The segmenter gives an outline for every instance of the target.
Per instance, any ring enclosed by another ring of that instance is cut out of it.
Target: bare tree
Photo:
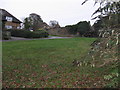
[[[59,28],[60,26],[58,22],[59,21],[53,20],[49,22],[49,26],[55,28]]]

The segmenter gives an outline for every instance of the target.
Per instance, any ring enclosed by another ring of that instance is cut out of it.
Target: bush
[[[49,35],[47,31],[43,30],[36,30],[38,31],[34,31],[36,32],[34,33],[41,34],[41,37],[48,37]]]
[[[33,32],[25,30],[8,30],[11,32],[11,36],[18,37],[31,38],[39,38],[48,37],[49,34],[45,31],[44,30],[34,31]]]
[[[11,39],[11,33],[8,31],[3,31],[2,34],[2,38],[3,40],[7,40]]]

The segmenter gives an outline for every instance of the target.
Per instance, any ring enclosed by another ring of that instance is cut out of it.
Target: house
[[[20,29],[20,24],[23,23],[14,16],[5,10],[4,9],[0,9],[0,13],[2,16],[2,30],[7,29]]]

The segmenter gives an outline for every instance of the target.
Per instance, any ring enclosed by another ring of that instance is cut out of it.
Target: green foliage
[[[104,74],[104,79],[108,81],[110,82],[106,84],[105,87],[108,88],[114,88],[119,87],[119,76],[118,67],[117,67],[112,68],[109,72],[109,74],[105,75]],[[113,67],[113,65],[111,66]]]
[[[8,31],[2,31],[2,38],[3,40],[7,40],[11,39],[11,33]]]
[[[95,66],[101,68],[105,67],[109,67],[109,68],[111,67],[116,70],[118,65],[118,59],[119,61],[118,57],[119,51],[118,53],[119,42],[120,32],[119,34],[120,28],[119,30],[120,24],[120,18],[119,20],[120,14],[120,1],[115,0],[111,1],[105,0],[101,0],[101,2],[99,2],[100,3],[100,7],[93,13],[93,15],[97,13],[99,13],[101,14],[92,19],[100,18],[99,19],[101,20],[95,24],[94,25],[96,28],[98,25],[98,29],[101,28],[100,32],[99,32],[100,34],[98,35],[102,38],[99,38],[99,42],[98,43],[98,39],[92,48],[91,49],[92,53],[89,53],[90,56],[91,54],[92,61],[89,62],[95,64]],[[114,88],[119,87],[118,82],[118,71],[114,73],[110,71],[107,71],[110,73],[108,73],[103,76],[104,80],[108,81],[107,85],[106,83],[105,86],[105,87]],[[96,4],[99,0],[96,0],[95,3]],[[89,0],[84,0],[86,1],[82,3],[84,3]],[[107,68],[105,68],[103,69],[107,70]],[[112,66],[116,65],[115,66],[115,67]]]
[[[28,19],[30,18],[25,18],[24,21],[24,28],[25,30],[29,30],[31,26],[31,20]]]
[[[69,32],[73,34],[79,33],[79,36],[85,36],[85,34],[91,30],[90,22],[84,21],[82,21],[74,25],[69,25],[65,27],[68,28]],[[87,35],[86,34],[86,36],[87,36]]]
[[[111,75],[106,75],[105,74],[104,79],[109,80],[114,77]]]
[[[119,19],[120,15],[120,1],[118,0],[110,0],[112,1],[106,0],[100,0],[102,1],[98,0],[93,1],[96,3],[94,4],[99,3],[100,4],[99,8],[94,12],[92,16],[98,13],[98,15],[92,19],[100,18],[98,19],[102,20],[102,25],[103,23],[104,28],[108,28],[118,25],[116,26],[120,25],[120,17]],[[85,0],[82,4],[82,5],[88,1],[90,0]],[[106,17],[107,17],[107,19],[103,18]]]
[[[68,29],[71,34],[76,34],[77,32],[77,25],[69,25],[65,27]]]
[[[90,63],[95,64],[96,67],[107,67],[109,64],[111,68],[112,66],[112,69],[116,70],[118,67],[117,68],[118,64],[118,59],[119,61],[118,57],[119,51],[118,53],[119,40],[120,32],[119,34],[120,28],[119,30],[119,25],[114,28],[111,27],[110,29],[109,25],[105,25],[107,26],[107,29],[104,28],[99,31],[100,34],[98,35],[102,38],[96,39],[98,40],[94,42],[96,42],[92,48],[91,47],[91,52],[93,53],[89,53],[90,57],[91,55],[92,61],[90,61]],[[109,73],[105,75],[104,74],[104,78],[103,76],[104,80],[108,81],[108,82],[104,87],[110,88],[114,88],[118,87],[118,70],[117,72],[113,72],[109,71]],[[118,24],[113,24],[113,26],[116,25]],[[116,67],[113,67],[114,66]],[[106,71],[106,68],[105,69]]]
[[[93,24],[94,30],[98,32],[99,30],[103,28],[102,21],[100,20],[98,20]]]
[[[48,37],[49,34],[45,31],[44,30],[40,31],[33,31],[33,32],[25,30],[8,30],[11,32],[11,36],[18,37],[31,38],[37,38]]]
[[[40,37],[48,37],[49,35],[47,31],[45,30],[40,29],[35,31],[34,32],[34,33],[39,34],[40,34]]]
[[[79,31],[80,36],[84,35],[91,30],[90,26],[90,22],[84,21],[80,22],[76,25],[78,26],[77,29],[78,33]]]

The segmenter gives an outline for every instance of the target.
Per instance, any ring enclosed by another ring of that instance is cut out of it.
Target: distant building
[[[14,16],[5,10],[4,9],[0,9],[0,13],[2,16],[2,29],[20,29],[20,24],[23,23]]]

